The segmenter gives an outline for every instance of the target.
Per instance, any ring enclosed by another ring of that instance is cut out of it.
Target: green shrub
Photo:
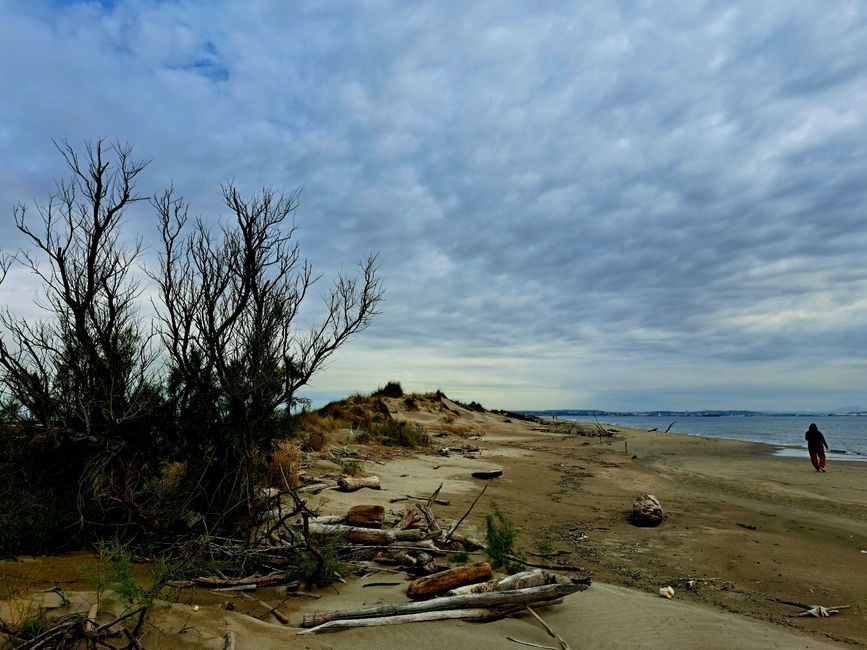
[[[356,459],[339,459],[336,461],[340,468],[342,473],[346,476],[356,476],[362,473],[362,462]]]
[[[307,550],[300,551],[298,559],[299,577],[308,585],[315,585],[321,587],[328,586],[337,580],[341,573],[345,571],[345,565],[340,559],[340,552],[343,545],[341,538],[332,538],[322,547],[318,549],[324,562],[321,573],[316,577],[316,570],[318,565],[317,558]]]
[[[486,533],[485,537],[486,551],[491,560],[494,567],[511,567],[510,556],[516,556],[515,545],[517,537],[517,531],[512,520],[502,513],[497,503],[492,500],[490,504],[491,510],[486,518]]]

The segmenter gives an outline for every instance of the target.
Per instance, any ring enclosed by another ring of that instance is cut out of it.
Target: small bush
[[[512,520],[502,513],[497,503],[492,500],[490,506],[491,510],[486,518],[486,534],[485,538],[486,552],[491,559],[493,567],[510,567],[511,563],[509,556],[515,556],[515,544],[517,537],[517,531]]]
[[[342,473],[346,476],[357,476],[362,474],[362,463],[356,459],[338,459],[337,461]]]
[[[400,383],[396,381],[389,381],[385,386],[378,389],[371,396],[381,396],[393,398],[399,398],[404,396],[404,392]]]
[[[316,571],[318,564],[316,557],[306,549],[299,553],[299,577],[308,585],[315,585],[321,587],[327,586],[335,582],[340,575],[345,569],[345,565],[339,557],[343,541],[339,538],[332,538],[319,550],[324,561],[321,573],[316,577]]]
[[[283,487],[286,481],[289,487],[294,488],[299,485],[299,477],[302,457],[300,448],[291,442],[280,440],[271,456],[267,471],[268,478],[270,485]]]

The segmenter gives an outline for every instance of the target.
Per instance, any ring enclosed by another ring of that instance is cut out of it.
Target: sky
[[[302,192],[296,219],[303,253],[323,277],[313,294],[309,314],[335,274],[375,251],[386,291],[381,315],[314,378],[306,394],[318,403],[399,380],[407,391],[435,391],[497,408],[833,410],[867,403],[867,3],[846,0],[697,2],[605,0],[570,3],[541,1],[204,2],[0,0],[0,242],[7,253],[24,244],[11,223],[14,205],[45,200],[66,171],[51,139],[66,139],[76,147],[99,136],[132,143],[138,156],[151,160],[137,188],[150,196],[173,183],[197,215],[214,224],[223,216],[218,184],[230,179],[247,195],[265,186]],[[36,279],[16,267],[0,288],[0,303],[36,319]],[[158,251],[155,214],[140,203],[126,215],[126,233],[143,238],[143,266],[153,262]]]

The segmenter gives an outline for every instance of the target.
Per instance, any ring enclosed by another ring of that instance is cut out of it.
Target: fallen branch
[[[485,492],[489,484],[486,483],[484,487],[465,513],[450,529],[444,538],[445,542],[448,542],[461,524],[471,512],[479,500]]]
[[[543,627],[548,634],[557,641],[560,648],[560,650],[571,650],[570,646],[566,642],[566,641],[550,628],[550,627],[528,604],[525,608]]]
[[[521,640],[513,638],[514,637],[506,636],[507,640],[509,640],[519,644],[531,647],[538,648],[546,650],[558,650],[552,646],[548,646],[534,643]]]
[[[298,632],[299,635],[317,634],[359,627],[369,627],[438,620],[457,619],[481,621],[501,618],[517,612],[521,608],[511,608],[503,610],[495,608],[473,608],[452,610],[432,611],[417,613],[361,619],[340,619],[324,623],[316,627]]]

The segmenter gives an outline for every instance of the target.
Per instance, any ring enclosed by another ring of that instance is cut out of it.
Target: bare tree
[[[223,200],[231,215],[229,221],[212,231],[200,220],[190,223],[187,204],[170,189],[152,201],[160,217],[164,248],[158,272],[153,275],[160,287],[162,303],[158,308],[162,324],[162,337],[173,367],[170,388],[180,424],[199,431],[187,431],[185,438],[199,441],[202,460],[212,466],[211,479],[205,481],[216,511],[225,511],[233,499],[249,515],[254,509],[252,461],[257,453],[268,450],[282,418],[297,400],[297,393],[340,346],[371,323],[383,296],[374,255],[361,262],[358,276],[340,275],[325,299],[325,316],[313,327],[299,331],[294,323],[311,285],[316,281],[309,263],[301,258],[292,217],[298,203],[298,193],[283,194],[267,188],[245,199],[230,182],[222,187]]]
[[[83,157],[65,142],[55,144],[73,175],[68,181],[61,181],[47,203],[34,205],[39,218],[32,220],[26,205],[14,208],[15,225],[27,238],[34,249],[21,251],[14,257],[42,281],[47,319],[34,322],[14,315],[7,309],[0,316],[6,335],[0,342],[0,386],[42,424],[95,439],[119,434],[124,423],[140,415],[137,395],[143,387],[148,360],[144,335],[139,325],[134,302],[139,290],[129,273],[140,249],[138,243],[126,251],[118,240],[125,208],[141,198],[135,193],[135,180],[147,163],[132,159],[132,146],[100,140],[86,145]],[[8,267],[8,259],[0,271],[0,282]]]

